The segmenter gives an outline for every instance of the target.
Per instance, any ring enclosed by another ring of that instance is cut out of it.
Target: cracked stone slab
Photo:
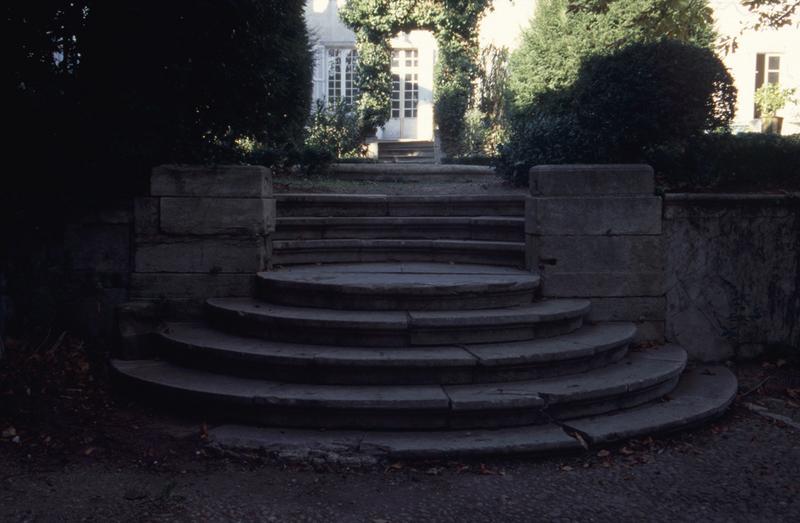
[[[737,380],[731,371],[723,366],[699,366],[685,372],[674,391],[668,395],[668,401],[653,403],[638,407],[604,415],[571,420],[566,425],[588,437],[592,443],[603,443],[636,437],[647,434],[677,430],[721,415],[734,400],[738,387]]]
[[[446,456],[463,456],[493,454],[520,454],[578,450],[582,447],[577,440],[568,436],[559,426],[551,424],[496,430],[481,430],[434,432],[367,432],[360,448],[365,452],[383,454],[393,458],[416,459],[436,458]]]

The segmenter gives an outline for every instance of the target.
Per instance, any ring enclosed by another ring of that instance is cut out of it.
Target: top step
[[[329,169],[329,175],[340,180],[365,181],[413,182],[448,183],[478,183],[500,179],[492,167],[487,166],[465,165],[443,165],[419,162],[427,160],[425,156],[405,156],[401,161],[400,157],[388,158],[399,163],[350,164],[344,163],[331,165]],[[431,163],[433,159],[432,153],[430,159]]]
[[[419,196],[332,194],[318,194],[289,193],[277,195],[277,213],[279,217],[317,216],[319,217],[408,216],[524,216],[524,195],[460,195],[438,196]]]

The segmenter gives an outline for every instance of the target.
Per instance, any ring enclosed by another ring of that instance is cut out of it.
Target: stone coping
[[[800,192],[788,192],[780,194],[752,193],[667,193],[663,196],[666,202],[696,202],[700,203],[705,202],[756,202],[773,203],[777,202],[796,203],[800,198]]]

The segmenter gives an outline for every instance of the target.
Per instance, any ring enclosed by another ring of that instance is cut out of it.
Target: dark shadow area
[[[87,314],[125,300],[130,258],[133,196],[146,194],[151,167],[163,163],[238,163],[246,160],[270,164],[288,155],[301,142],[310,98],[312,61],[301,1],[267,0],[192,1],[158,2],[149,0],[116,2],[51,0],[43,2],[14,2],[4,8],[3,31],[9,41],[3,86],[5,141],[8,157],[0,185],[0,333],[26,338],[39,336],[58,325],[73,327],[79,318],[81,335],[109,334],[110,317]],[[251,147],[240,144],[247,137]]]

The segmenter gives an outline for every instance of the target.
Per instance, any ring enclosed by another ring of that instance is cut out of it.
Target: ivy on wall
[[[438,125],[443,149],[449,155],[460,154],[465,130],[465,114],[470,104],[473,82],[478,71],[478,25],[485,11],[491,8],[492,0],[349,0],[339,12],[340,18],[355,34],[360,66],[359,83],[361,94],[358,106],[363,133],[368,136],[390,119],[391,79],[391,51],[390,40],[399,33],[418,29],[432,31],[437,41],[439,52],[434,81],[434,116]]]

